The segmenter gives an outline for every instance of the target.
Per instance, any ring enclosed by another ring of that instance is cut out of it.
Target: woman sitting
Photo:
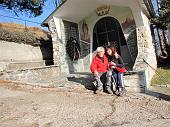
[[[123,73],[127,71],[124,66],[122,58],[117,52],[117,49],[113,47],[109,47],[109,49],[108,47],[106,51],[108,58],[109,62],[109,66],[110,70],[109,71],[112,75],[114,79],[115,83],[115,87],[117,95],[119,96],[124,94],[125,90],[123,82]]]

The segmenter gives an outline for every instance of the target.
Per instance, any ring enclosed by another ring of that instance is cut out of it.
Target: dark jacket
[[[120,55],[118,59],[116,59],[116,58],[112,56],[108,56],[108,59],[110,63],[111,61],[115,63],[117,67],[121,68],[125,66],[124,65],[123,60],[121,56]],[[117,70],[113,68],[113,71],[117,73],[118,71]]]
[[[120,55],[118,59],[117,59],[111,56],[108,56],[108,61],[111,62],[111,61],[115,63],[116,65],[117,66],[121,68],[121,67],[125,67],[124,66],[123,60],[121,56]]]

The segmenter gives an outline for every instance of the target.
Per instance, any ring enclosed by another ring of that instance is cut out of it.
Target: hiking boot
[[[94,94],[101,94],[103,91],[103,87],[101,85],[100,87],[96,87],[96,91],[95,89]]]
[[[119,87],[117,96],[122,96],[126,94],[126,91],[124,87],[122,88],[120,88]]]
[[[109,94],[112,94],[113,93],[111,89],[106,89],[105,92]]]
[[[117,90],[117,88],[113,86],[112,90],[113,88],[113,92],[116,92]]]
[[[100,86],[98,87],[97,88],[98,91],[103,91],[103,86]]]

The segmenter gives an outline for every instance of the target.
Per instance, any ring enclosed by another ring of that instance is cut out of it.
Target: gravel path
[[[143,94],[137,93],[129,93],[123,97],[118,97],[114,95],[102,94],[93,94],[93,92],[89,91],[82,87],[76,87],[71,89],[67,88],[56,88],[52,89],[44,88],[39,88],[31,89],[18,87],[16,84],[8,83],[0,83],[0,127],[94,127],[110,127],[114,126],[119,127],[147,127],[169,127],[170,123],[170,102],[168,101],[161,100],[157,98]]]

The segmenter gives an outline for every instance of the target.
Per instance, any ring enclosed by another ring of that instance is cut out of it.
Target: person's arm
[[[100,75],[99,74],[97,70],[97,63],[94,57],[90,66],[90,69],[92,73],[96,76]]]
[[[95,70],[96,72],[97,70],[97,63],[95,59],[94,57],[90,66],[90,69],[93,74]]]
[[[118,56],[120,57],[116,60],[118,60],[118,64],[116,64],[116,66],[122,68],[120,67],[124,67],[124,65],[123,60],[121,56]]]

